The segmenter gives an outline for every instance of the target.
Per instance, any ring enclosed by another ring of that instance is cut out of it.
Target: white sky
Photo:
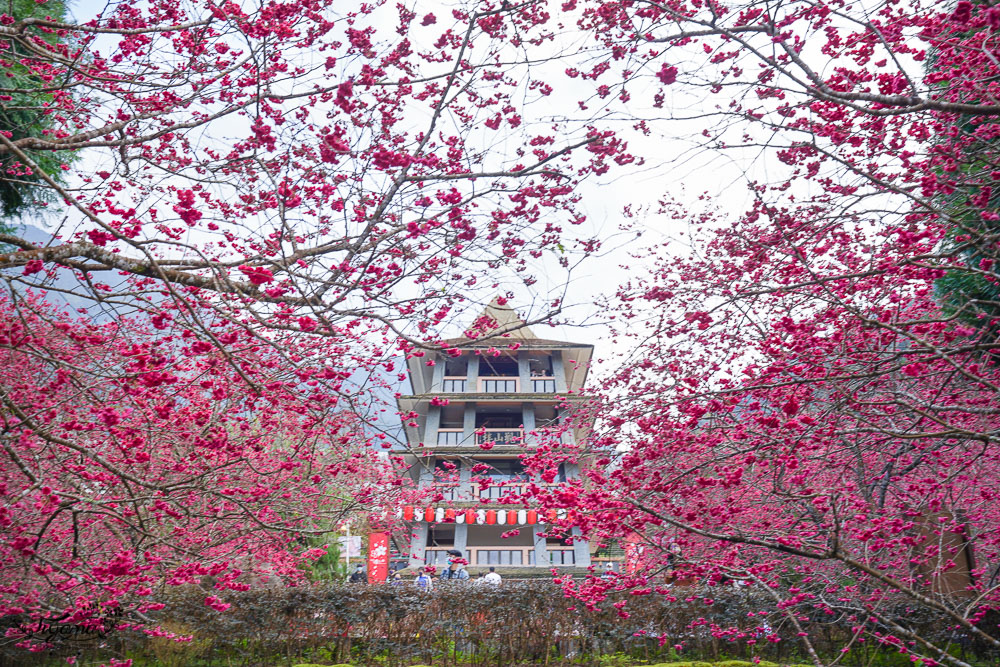
[[[698,197],[707,191],[717,209],[739,213],[749,202],[744,182],[748,164],[711,151],[690,151],[701,139],[699,132],[706,121],[668,119],[669,115],[698,117],[715,103],[709,100],[672,97],[674,89],[667,89],[667,110],[654,110],[649,103],[656,88],[645,89],[630,85],[633,96],[632,110],[639,116],[649,116],[653,135],[647,138],[630,129],[634,117],[607,121],[629,141],[630,150],[647,161],[645,167],[628,166],[614,170],[607,176],[587,182],[581,191],[583,198],[581,207],[589,218],[582,236],[598,236],[609,240],[602,254],[586,262],[574,271],[566,296],[565,319],[584,327],[562,326],[551,332],[536,326],[538,335],[582,342],[593,342],[597,347],[595,359],[607,358],[615,352],[605,338],[607,331],[594,301],[612,295],[617,287],[626,277],[618,265],[628,263],[633,274],[644,262],[628,257],[645,245],[659,245],[670,241],[677,253],[684,254],[685,224],[656,214],[657,201],[666,194],[695,210],[705,205]],[[592,85],[576,84],[561,73],[566,63],[534,66],[533,76],[551,82],[557,90],[545,101],[551,108],[535,107],[535,114],[574,117],[576,102]],[[616,234],[626,205],[639,213],[634,221],[643,233],[641,240]],[[83,22],[105,8],[105,2],[81,0],[72,4],[71,10],[76,19]],[[429,11],[447,18],[451,6],[436,0],[421,0],[408,4],[421,16]],[[532,295],[525,294],[512,304],[526,316],[541,309],[531,306]],[[539,292],[544,294],[557,287],[565,275],[552,271],[551,285],[544,285],[544,268]],[[563,44],[552,44],[553,49],[576,49],[571,40]],[[470,307],[469,318],[478,313],[479,305]],[[692,54],[693,59],[704,58],[704,54]],[[464,324],[465,315],[453,319]],[[435,26],[434,38],[440,33],[440,26]],[[570,23],[572,17],[559,17]],[[580,38],[568,34],[567,40]],[[695,72],[699,63],[691,62]]]

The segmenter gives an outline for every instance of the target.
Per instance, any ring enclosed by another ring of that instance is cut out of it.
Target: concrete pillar
[[[529,402],[524,402],[522,405],[522,422],[525,432],[525,445],[533,445],[537,444],[536,437],[530,434],[536,429],[535,411],[534,404]]]
[[[532,525],[532,531],[534,542],[535,567],[549,567],[550,565],[547,548],[546,538],[539,535],[545,532],[547,527],[539,524]]]
[[[427,385],[425,371],[428,370],[425,366],[421,365],[416,372],[408,374],[412,385],[412,390],[414,394],[422,394],[427,392]],[[407,362],[404,362],[404,368],[409,369]]]
[[[463,438],[462,445],[467,447],[475,445],[476,415],[476,404],[473,402],[468,402],[464,404],[463,425]]]
[[[467,392],[475,393],[478,392],[478,381],[479,375],[480,357],[477,355],[471,355],[468,361],[467,368]]]
[[[564,394],[568,391],[566,370],[563,362],[562,351],[555,349],[552,353],[552,368],[556,386],[556,392],[559,394]]]
[[[591,562],[589,547],[589,542],[580,540],[574,539],[573,544],[575,567],[590,567]],[[579,528],[573,526],[572,532],[573,538],[578,538],[581,534]]]
[[[443,387],[443,383],[446,367],[446,363],[444,357],[435,354],[435,365],[433,368],[431,387],[429,388],[428,393],[440,392]]]
[[[429,526],[426,522],[414,523],[412,530],[412,535],[410,543],[410,549],[409,568],[415,568],[425,565],[426,548]]]
[[[477,500],[473,494],[473,488],[471,482],[471,461],[463,461],[459,470],[459,499],[463,501],[470,501]]]
[[[529,358],[526,352],[519,350],[517,354],[520,393],[533,393],[534,391],[531,379]]]
[[[560,434],[560,441],[562,444],[571,445],[575,444],[575,439],[571,429],[567,429]],[[561,411],[558,417],[558,422],[561,426],[567,422],[565,412]]]
[[[430,406],[425,423],[425,427],[421,439],[425,446],[433,448],[437,446],[438,431],[440,427],[441,410],[441,406]]]
[[[468,526],[464,524],[455,524],[455,531],[454,548],[462,552],[462,556],[468,560],[467,546]]]

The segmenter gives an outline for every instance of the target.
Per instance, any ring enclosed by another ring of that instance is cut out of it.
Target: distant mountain
[[[29,289],[44,293],[46,301],[57,307],[66,307],[97,322],[105,321],[135,311],[129,304],[134,302],[131,298],[117,299],[113,302],[109,301],[99,302],[81,295],[92,291],[90,287],[77,278],[72,270],[64,268],[57,268],[53,277],[44,272],[24,276],[22,267],[0,270],[4,274],[19,277],[8,282],[12,289],[20,292]],[[22,225],[14,233],[38,247],[58,246],[63,240],[55,238],[52,234],[32,225]],[[109,271],[94,275],[94,281],[107,284],[114,290],[125,284],[125,279],[116,272]]]

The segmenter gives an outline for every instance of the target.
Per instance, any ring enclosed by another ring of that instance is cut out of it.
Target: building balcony
[[[556,393],[556,383],[555,378],[549,377],[531,377],[532,391],[534,393]]]
[[[511,496],[517,496],[524,495],[531,484],[527,483],[509,483],[505,484],[493,484],[484,489],[480,488],[479,493],[480,500],[496,500]],[[560,486],[556,484],[532,484],[536,487],[546,490]]]
[[[478,378],[478,389],[479,393],[520,393],[520,379],[516,377],[487,376]]]
[[[441,446],[451,446],[455,447],[464,445],[473,446],[479,446],[490,443],[495,446],[501,446],[520,445],[524,444],[524,430],[507,428],[479,428],[470,440],[466,440],[463,429],[449,428],[438,429],[436,445]]]
[[[486,546],[468,547],[465,551],[470,566],[491,566],[532,567],[536,565],[534,547],[512,547],[506,546]],[[556,567],[576,565],[573,547],[549,547],[547,550],[548,564],[542,564],[543,567],[552,566]],[[448,567],[450,557],[447,552],[454,547],[427,547],[424,561],[426,565],[433,565],[439,567]]]
[[[556,392],[556,382],[554,377],[548,376],[532,376],[526,386],[522,387],[522,383],[519,377],[513,376],[480,376],[475,383],[474,392],[485,394],[497,394],[542,393],[552,394]],[[469,383],[467,378],[462,376],[445,376],[442,381],[441,393],[467,393],[469,389]]]
[[[460,428],[456,429],[450,428],[438,429],[436,445],[441,446],[457,446],[463,444],[463,438],[464,430]]]
[[[466,377],[458,376],[447,376],[443,379],[442,388],[442,393],[463,393],[466,391],[467,383]]]
[[[498,500],[510,496],[518,496],[526,494],[529,483],[515,483],[493,484],[485,488],[476,485],[452,482],[448,483],[438,483],[434,485],[434,490],[440,493],[443,501],[462,502],[476,502],[486,500]],[[533,484],[537,487],[546,490],[561,486],[557,484]]]

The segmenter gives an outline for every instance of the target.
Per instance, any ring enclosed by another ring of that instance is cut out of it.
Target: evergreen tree
[[[19,35],[2,39],[5,64],[5,80],[0,86],[0,126],[11,141],[32,137],[44,137],[52,124],[53,102],[60,85],[57,80],[45,81],[26,64],[34,60],[38,51],[60,43],[59,32],[48,27],[36,26]],[[43,182],[40,175],[36,173],[14,154],[0,152],[0,231],[12,231],[12,220],[21,214],[36,211],[54,200],[51,190]],[[64,0],[49,0],[42,4],[29,0],[8,0],[7,11],[12,11],[14,19],[35,18],[64,21],[67,9]],[[28,151],[27,155],[49,175],[61,174],[60,165],[72,162],[73,154],[67,151]]]

